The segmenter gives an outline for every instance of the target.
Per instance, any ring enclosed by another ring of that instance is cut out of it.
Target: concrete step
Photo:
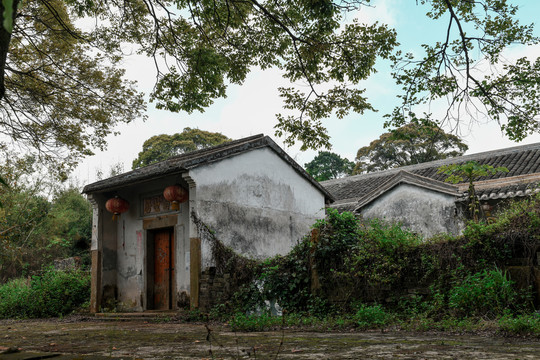
[[[110,321],[164,321],[168,319],[173,319],[179,315],[179,311],[146,311],[144,312],[118,312],[96,313],[95,317],[101,320]]]

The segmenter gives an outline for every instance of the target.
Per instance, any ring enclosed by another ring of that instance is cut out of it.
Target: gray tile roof
[[[444,181],[447,176],[437,173],[440,166],[471,161],[476,161],[481,164],[488,164],[495,167],[505,167],[510,171],[506,173],[499,173],[477,179],[477,183],[483,185],[477,187],[477,193],[482,200],[526,195],[536,191],[540,182],[540,143],[519,146],[430,162],[406,166],[394,169],[378,172],[353,176],[321,182],[324,187],[335,197],[336,201],[332,206],[349,210],[355,206],[351,205],[371,193],[386,183],[399,172],[403,171],[440,182]],[[462,183],[457,185],[462,193],[466,191],[466,185]]]
[[[98,192],[108,191],[122,187],[178,173],[186,172],[190,169],[194,168],[222,160],[255,149],[267,147],[272,150],[285,161],[291,165],[294,170],[309,181],[314,186],[325,195],[326,200],[330,202],[334,201],[333,196],[322,186],[316,181],[282,149],[269,137],[261,134],[236,140],[212,147],[175,156],[163,161],[130,171],[113,177],[89,184],[84,187],[83,192],[88,194]]]

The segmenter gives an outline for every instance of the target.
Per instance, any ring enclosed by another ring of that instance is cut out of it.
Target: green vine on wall
[[[318,221],[314,226],[318,235],[315,243],[309,235],[300,240],[287,255],[273,257],[260,262],[239,255],[216,238],[215,233],[193,213],[192,218],[197,226],[201,239],[210,243],[217,273],[235,275],[231,281],[235,292],[230,299],[230,312],[250,312],[264,309],[264,300],[274,300],[289,313],[299,313],[324,317],[333,312],[354,311],[359,303],[383,303],[397,309],[414,306],[431,316],[442,317],[451,314],[458,316],[481,316],[495,305],[519,311],[528,306],[529,289],[524,289],[523,296],[509,290],[504,269],[511,259],[528,259],[528,266],[533,264],[536,254],[540,249],[540,196],[510,204],[508,209],[498,215],[495,223],[469,222],[462,236],[441,235],[431,239],[422,239],[399,225],[386,223],[380,220],[364,221],[347,212],[341,213],[328,208],[326,218]],[[511,294],[504,298],[492,297],[490,306],[487,301],[464,297],[470,293],[466,287],[493,284]],[[314,292],[310,282],[312,272],[315,267],[321,287]],[[463,302],[469,304],[468,310],[459,312],[457,306]],[[508,302],[516,302],[511,307]],[[411,289],[415,295],[411,298]]]
[[[231,248],[225,245],[222,241],[218,239],[214,231],[209,226],[204,223],[196,213],[192,210],[191,215],[192,220],[196,227],[201,241],[208,242],[210,245],[212,259],[216,269],[216,274],[222,275],[226,274],[230,274],[230,286],[233,291],[245,284],[254,280],[256,268],[261,262],[256,260],[248,258],[237,253]]]

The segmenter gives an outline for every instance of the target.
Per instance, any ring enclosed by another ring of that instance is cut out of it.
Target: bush
[[[358,308],[358,309],[355,315],[354,314],[354,319],[358,327],[362,329],[371,328],[383,327],[389,323],[391,319],[391,315],[386,312],[384,308],[380,305],[368,306],[362,303]]]
[[[459,317],[478,316],[486,316],[494,318],[497,314],[501,314],[507,309],[514,306],[515,301],[519,296],[512,286],[512,282],[506,278],[506,274],[499,269],[493,269],[491,270],[486,270],[467,276],[464,280],[452,287],[449,293],[449,306]]]
[[[61,316],[68,314],[80,307],[89,300],[90,292],[90,273],[81,271],[57,271],[49,269],[44,271],[42,275],[33,277],[29,280],[21,279],[17,279],[0,286],[0,318],[37,318]]]
[[[0,318],[16,318],[27,317],[28,305],[31,298],[31,289],[26,279],[18,278],[20,279],[14,279],[0,286]]]
[[[521,315],[513,317],[508,314],[499,319],[499,326],[501,331],[517,334],[540,334],[540,313],[535,313],[533,314]]]

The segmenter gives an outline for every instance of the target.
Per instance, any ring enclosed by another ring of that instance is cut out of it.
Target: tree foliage
[[[26,0],[22,2],[13,1],[13,6],[17,9],[11,35],[5,28],[0,29],[0,45],[6,45],[4,37],[10,36],[9,49],[0,69],[5,78],[1,81],[0,126],[1,142],[10,145],[9,152],[13,152],[12,140],[25,151],[29,151],[39,155],[42,161],[55,164],[52,168],[62,179],[81,156],[92,154],[92,148],[103,149],[106,145],[105,139],[117,123],[131,121],[141,116],[145,106],[143,98],[134,88],[134,83],[123,79],[124,70],[119,68],[120,58],[114,54],[98,51],[88,40],[88,36],[73,24],[73,9],[60,0]]]
[[[425,15],[434,20],[448,18],[448,27],[444,37],[433,45],[423,44],[425,55],[420,60],[411,54],[403,54],[399,52],[393,57],[395,70],[393,75],[397,83],[402,85],[402,105],[395,108],[388,123],[399,126],[416,117],[416,109],[423,109],[437,99],[445,99],[449,105],[445,116],[440,122],[453,121],[455,126],[463,122],[469,125],[470,119],[486,118],[497,122],[508,137],[513,140],[520,140],[539,130],[540,102],[537,94],[540,89],[540,58],[532,62],[525,57],[519,58],[513,63],[506,60],[504,53],[511,45],[522,44],[527,45],[538,44],[540,39],[533,35],[533,25],[521,25],[516,18],[518,7],[510,4],[505,0],[461,1],[449,0],[421,0],[420,4],[431,6],[430,11]],[[489,73],[481,70],[490,68]]]
[[[127,44],[134,44],[133,50],[154,58],[157,70],[156,82],[150,98],[158,108],[174,111],[202,111],[216,99],[225,97],[228,84],[242,84],[252,69],[277,68],[293,85],[280,88],[285,112],[277,115],[276,134],[285,136],[287,145],[299,140],[304,148],[329,147],[329,137],[322,120],[334,115],[340,118],[351,112],[360,113],[373,108],[359,84],[374,73],[377,59],[391,59],[394,63],[394,78],[403,88],[402,103],[392,114],[389,123],[400,126],[417,117],[415,113],[425,110],[425,105],[440,98],[448,98],[450,103],[446,116],[441,121],[478,118],[479,112],[500,123],[510,139],[520,139],[538,129],[540,63],[523,58],[513,63],[503,63],[503,51],[513,44],[538,44],[532,26],[522,26],[516,19],[517,8],[502,0],[465,1],[449,0],[423,0],[416,3],[428,9],[427,16],[435,20],[447,19],[448,27],[435,44],[424,44],[421,59],[396,51],[396,32],[383,24],[362,25],[354,16],[361,7],[371,4],[370,0],[271,0],[178,0],[167,2],[152,0],[67,0],[28,0],[19,7],[19,0],[12,0],[13,36],[3,26],[0,35],[0,74],[6,74],[5,111],[24,111],[25,116],[4,123],[9,136],[26,140],[32,144],[44,142],[52,149],[58,144],[68,148],[72,157],[87,154],[90,146],[103,146],[103,138],[117,121],[128,121],[136,116],[142,105],[130,85],[122,82],[119,70],[103,71],[100,82],[111,85],[97,88],[95,70],[106,59],[114,64],[125,54]],[[95,26],[87,32],[76,30],[69,19],[91,18]],[[474,69],[481,65],[499,70],[487,75]],[[9,11],[1,7],[3,20],[9,20]],[[14,80],[26,85],[10,90]],[[86,57],[90,48],[98,60]],[[30,105],[46,102],[30,111]]]
[[[530,131],[534,131],[540,103],[530,89],[538,90],[538,66],[525,60],[504,67],[502,53],[509,45],[538,43],[538,39],[532,35],[532,26],[522,26],[515,18],[517,8],[502,0],[465,1],[443,0],[421,0],[418,5],[426,8],[427,16],[435,20],[446,18],[449,26],[436,43],[423,45],[425,53],[421,60],[396,52],[396,32],[383,24],[366,25],[352,19],[361,7],[378,3],[365,0],[348,1],[266,0],[173,1],[170,8],[162,2],[147,0],[137,2],[95,1],[91,2],[70,0],[83,13],[90,16],[104,16],[108,22],[102,22],[96,38],[113,48],[123,41],[137,43],[141,52],[167,61],[158,61],[158,77],[151,97],[159,107],[173,111],[201,111],[217,98],[226,96],[227,84],[242,84],[251,68],[278,68],[291,83],[305,86],[290,85],[279,89],[284,102],[285,112],[277,116],[276,134],[285,136],[287,145],[299,140],[305,148],[329,147],[329,138],[322,121],[333,114],[340,118],[351,112],[360,113],[373,109],[360,83],[374,73],[377,59],[393,59],[396,80],[403,88],[402,104],[393,114],[393,123],[400,126],[411,119],[415,110],[425,110],[424,103],[447,96],[455,107],[443,121],[451,119],[463,121],[463,107],[468,104],[485,106],[485,112],[494,120],[499,121],[512,138],[520,138]],[[490,77],[473,70],[481,61],[501,70]]]
[[[48,184],[35,179],[41,177],[33,170],[36,166],[34,159],[29,158],[6,163],[0,167],[0,174],[6,181],[9,187],[0,187],[0,200],[3,205],[0,210],[0,283],[17,276],[27,275],[34,270],[38,270],[44,265],[50,264],[53,259],[72,256],[81,256],[84,262],[88,263],[88,250],[90,246],[92,214],[89,202],[81,195],[79,190],[75,188],[63,188],[56,183]]]
[[[324,181],[350,175],[354,167],[354,163],[345,158],[343,158],[338,154],[326,151],[320,151],[316,157],[310,162],[304,165],[305,170],[317,181]]]
[[[463,163],[446,165],[442,166],[438,169],[438,173],[444,174],[448,176],[445,180],[445,182],[449,182],[455,184],[463,182],[468,182],[469,184],[468,190],[469,206],[468,204],[470,218],[477,222],[479,218],[480,206],[478,198],[475,190],[474,181],[481,177],[493,175],[499,172],[508,172],[509,170],[504,167],[494,167],[488,164],[480,164],[475,161],[470,161]]]
[[[183,132],[170,135],[164,134],[153,136],[146,140],[143,145],[143,150],[139,153],[137,158],[133,161],[132,168],[134,169],[152,164],[153,163],[165,160],[173,156],[188,152],[210,147],[218,145],[232,140],[222,134],[217,132],[210,132],[198,129],[184,128]]]
[[[356,163],[353,174],[358,174],[384,170],[393,168],[463,155],[468,148],[457,136],[447,133],[442,130],[431,121],[420,121],[412,122],[397,129],[383,134],[378,139],[371,142],[369,146],[362,147],[357,151]]]

